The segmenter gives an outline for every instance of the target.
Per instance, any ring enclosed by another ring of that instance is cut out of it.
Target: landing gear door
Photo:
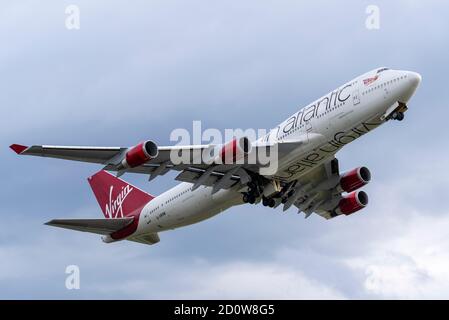
[[[355,106],[359,104],[360,104],[360,98],[359,89],[355,89],[353,92],[353,105]]]

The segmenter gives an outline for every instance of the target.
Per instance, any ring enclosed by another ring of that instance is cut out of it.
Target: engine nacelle
[[[217,157],[216,162],[220,163],[229,164],[235,163],[237,160],[241,159],[246,155],[250,153],[252,148],[251,143],[247,137],[243,137],[239,138],[235,138],[229,142],[223,145]]]
[[[124,158],[121,163],[123,168],[133,168],[141,165],[154,158],[158,156],[158,148],[156,144],[152,141],[148,140],[149,141],[142,142],[135,146],[128,149]]]
[[[364,208],[368,203],[368,195],[363,191],[354,191],[348,195],[344,196],[340,201],[336,209],[335,210],[336,214],[342,214],[349,215],[358,211]]]
[[[356,190],[367,184],[371,179],[371,174],[368,168],[364,167],[359,167],[345,173],[341,176],[339,184],[337,188],[339,192],[351,192]]]

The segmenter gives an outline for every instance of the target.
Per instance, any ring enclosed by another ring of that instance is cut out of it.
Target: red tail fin
[[[141,209],[150,201],[155,197],[151,195],[103,170],[88,178],[89,183],[106,218],[120,218],[128,216],[132,216],[140,214]]]

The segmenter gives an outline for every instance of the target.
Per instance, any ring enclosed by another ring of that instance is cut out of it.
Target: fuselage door
[[[355,89],[352,94],[353,96],[353,105],[355,106],[359,104],[360,104],[360,96],[359,89]]]
[[[311,120],[309,120],[305,122],[305,129],[307,136],[311,133],[313,132],[313,130]]]
[[[309,120],[305,122],[305,124],[306,132],[308,133],[312,132],[312,127],[311,120]]]
[[[383,87],[384,99],[387,99],[389,95],[389,89],[387,83],[382,84]]]

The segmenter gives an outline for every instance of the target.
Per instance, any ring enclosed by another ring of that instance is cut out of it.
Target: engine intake
[[[229,142],[223,145],[219,153],[217,158],[217,162],[226,164],[230,164],[234,163],[238,160],[243,158],[246,155],[250,153],[252,148],[251,143],[247,137],[242,137],[240,138],[235,138]]]
[[[338,188],[338,191],[342,192],[343,191],[348,193],[356,190],[369,183],[371,179],[371,174],[368,168],[364,167],[359,167],[345,173],[341,176],[340,181]]]
[[[141,165],[154,158],[158,156],[158,148],[156,144],[152,141],[148,140],[140,143],[137,145],[128,149],[124,158],[120,164],[125,168],[133,168]]]
[[[358,211],[364,208],[368,203],[368,195],[363,191],[354,191],[348,195],[343,197],[340,201],[336,209],[335,210],[336,214],[342,214],[349,215]]]

